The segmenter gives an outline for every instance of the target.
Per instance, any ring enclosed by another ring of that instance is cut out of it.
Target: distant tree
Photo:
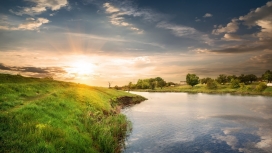
[[[227,76],[225,74],[221,74],[217,77],[216,81],[221,84],[223,84],[227,83],[228,79],[227,81]]]
[[[172,82],[168,82],[167,81],[166,86],[171,86],[171,85],[175,86],[177,84]]]
[[[229,75],[231,76],[227,76],[227,82],[231,82],[232,79],[236,79],[239,78],[235,75]]]
[[[130,91],[132,86],[132,82],[129,82],[128,87],[128,91]]]
[[[160,87],[162,89],[165,85],[166,87],[166,82],[160,77],[156,77],[155,79],[157,84],[157,87]]]
[[[132,88],[143,89],[152,89],[152,90],[156,88],[157,87],[164,88],[162,87],[166,86],[166,82],[161,77],[157,77],[155,78],[143,79],[139,79],[136,84],[134,84],[133,83]]]
[[[257,76],[253,74],[248,74],[250,75],[246,75],[248,81],[251,83],[254,81],[257,81]]]
[[[188,73],[186,77],[186,80],[187,84],[191,85],[192,87],[199,83],[199,78],[196,74],[192,74]]]
[[[114,89],[119,90],[120,90],[120,89],[116,84],[114,88]]]
[[[208,80],[207,84],[207,88],[210,89],[217,89],[218,85],[217,87],[217,82],[215,80],[211,79],[209,80]]]
[[[111,86],[111,82],[108,82],[108,87],[110,90]]]
[[[267,87],[266,83],[262,82],[260,83],[256,86],[255,90],[261,92],[267,88]]]
[[[239,88],[240,87],[240,83],[239,85],[240,81],[239,79],[232,79],[231,82],[231,88]]]
[[[242,74],[237,78],[239,79],[241,83],[248,84],[249,84],[249,79],[247,75]]]
[[[266,79],[268,83],[272,82],[272,71],[268,70],[262,75],[262,77],[265,81]]]
[[[211,78],[207,77],[208,78],[204,78],[200,79],[200,83],[203,84],[207,84],[209,82],[207,81],[213,80]]]

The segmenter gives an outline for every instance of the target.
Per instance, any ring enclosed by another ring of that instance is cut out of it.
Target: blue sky
[[[169,81],[178,82],[185,79],[186,73],[194,73],[202,77],[215,77],[221,74],[255,74],[259,76],[266,70],[272,68],[272,1],[263,0],[239,1],[217,1],[213,0],[207,1],[196,0],[192,1],[182,1],[170,0],[166,1],[126,0],[113,0],[109,1],[101,0],[9,0],[0,2],[0,72],[5,73],[20,74],[28,76],[41,77],[50,75],[57,79],[86,83],[91,85],[106,86],[109,81],[119,85],[123,85],[130,81],[135,82],[140,78],[146,78],[160,76]]]

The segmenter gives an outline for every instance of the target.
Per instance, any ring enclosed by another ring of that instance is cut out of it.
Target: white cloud
[[[39,30],[39,27],[46,23],[49,23],[49,20],[45,18],[36,18],[38,19],[30,18],[26,18],[26,21],[25,22],[18,25],[19,26],[14,26],[9,23],[5,25],[0,25],[0,30],[11,30],[9,31],[18,30]]]
[[[50,20],[43,18],[37,18],[37,20],[36,20],[32,18],[32,20],[27,20],[27,22],[25,22],[19,25],[18,28],[18,29],[27,30],[38,30],[38,29],[42,24],[50,22],[48,21]]]
[[[15,14],[21,16],[25,14],[32,16],[34,16],[40,14],[48,9],[52,10],[53,11],[59,10],[59,9],[68,5],[68,1],[66,0],[26,0],[24,1],[30,2],[36,5],[32,6],[33,7],[18,7],[20,8],[19,11],[15,11],[11,9],[9,10],[10,12]]]
[[[206,13],[203,17],[205,18],[210,17],[214,16],[213,15],[209,13]]]
[[[238,27],[239,23],[237,21],[239,20],[237,19],[231,19],[233,20],[229,23],[228,23],[226,27],[224,27],[221,25],[217,27],[217,28],[212,31],[212,34],[217,35],[221,34],[222,33],[234,33],[239,29],[239,25]]]
[[[215,28],[212,33],[216,35],[223,34],[224,34],[224,36],[221,40],[234,41],[239,41],[243,40],[240,38],[247,38],[247,41],[244,41],[243,44],[238,45],[231,47],[226,47],[222,49],[218,50],[215,51],[218,52],[222,52],[222,53],[226,52],[231,53],[252,52],[256,52],[268,50],[271,50],[272,46],[271,44],[272,40],[272,1],[270,1],[263,6],[251,11],[247,14],[243,16],[240,16],[239,19],[234,19],[224,27],[222,25],[214,27]],[[259,27],[260,30],[256,31],[256,32],[249,35],[242,35],[232,34],[235,33],[239,28],[239,24],[241,23],[250,28],[255,27]]]
[[[267,4],[252,11],[251,12],[244,16],[241,16],[240,15],[239,20],[244,21],[244,24],[248,26],[254,26],[258,25],[257,21],[262,20],[270,20],[271,22],[272,10],[271,12],[272,6],[272,1],[268,2],[267,3]]]
[[[174,35],[180,37],[192,35],[197,33],[197,32],[194,28],[183,26],[182,26],[171,24],[165,22],[161,22],[157,24],[157,27],[160,28],[171,30]]]
[[[117,8],[113,6],[109,3],[105,3],[104,2],[103,7],[106,8],[106,12],[109,13],[113,13],[121,11]]]
[[[116,7],[109,3],[104,3],[103,6],[105,8],[105,12],[108,14],[110,14],[109,19],[110,17],[110,23],[117,26],[121,26],[126,27],[134,31],[136,31],[137,34],[142,34],[143,32],[143,30],[139,30],[141,29],[135,27],[133,24],[126,22],[124,17],[122,16],[127,15],[135,15],[135,14],[131,12],[133,11],[127,11],[127,10],[123,8],[122,10]]]
[[[225,34],[223,38],[222,39],[222,40],[231,41],[241,41],[242,40],[240,36],[235,34]]]
[[[218,140],[226,142],[233,150],[235,150],[237,145],[238,141],[236,137],[231,135],[227,135],[225,136],[217,134],[213,134],[215,135],[212,135],[212,137]]]
[[[262,41],[263,40],[272,40],[272,1],[268,2],[263,6],[251,11],[246,15],[244,16],[240,16],[239,19],[234,19],[224,27],[221,25],[215,28],[212,33],[216,35],[218,35],[222,33],[236,33],[239,28],[238,24],[239,25],[238,21],[243,22],[243,24],[249,27],[250,28],[254,26],[258,26],[261,27],[261,31],[256,33],[255,35]],[[228,37],[231,35],[225,35],[224,38],[229,39],[225,37]]]
[[[267,4],[252,11],[246,15],[244,16],[240,16],[239,19],[240,20],[244,22],[244,24],[250,27],[254,26],[258,26],[261,27],[261,31],[256,34],[256,35],[261,41],[264,40],[272,40],[272,5],[272,1],[268,2],[267,3]]]

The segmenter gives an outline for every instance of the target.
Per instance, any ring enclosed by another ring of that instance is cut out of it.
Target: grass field
[[[241,84],[240,87],[241,88],[234,88],[236,89],[231,88],[229,84],[222,85],[218,84],[218,88],[216,89],[208,89],[206,84],[199,84],[193,87],[189,85],[171,86],[162,88],[156,88],[155,90],[149,89],[136,89],[133,91],[139,91],[144,92],[142,91],[149,92],[180,92],[199,93],[215,93],[220,94],[225,93],[238,94],[255,95],[259,95],[272,96],[272,87],[268,87],[264,90],[262,91],[258,91],[257,92],[256,87],[259,83],[253,83],[249,85],[245,85]]]
[[[121,91],[99,87],[92,87],[85,85],[56,81],[48,79],[28,78],[17,75],[0,74],[0,152],[63,152],[67,153],[72,152],[103,152],[108,153],[121,151],[122,145],[128,129],[131,128],[129,122],[124,115],[118,113],[123,102],[120,97],[128,97],[131,103],[137,103],[144,100],[145,98]]]

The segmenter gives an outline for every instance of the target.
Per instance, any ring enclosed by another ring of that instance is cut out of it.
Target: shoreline
[[[221,90],[220,89],[216,90],[202,89],[197,88],[187,89],[172,89],[174,88],[169,89],[165,88],[166,89],[154,89],[156,90],[148,89],[142,89],[130,90],[133,92],[161,92],[161,93],[165,92],[169,92],[192,93],[198,93],[215,94],[223,94],[240,95],[253,95],[266,96],[271,97],[272,95],[272,87],[266,87],[268,88],[267,92],[266,90],[262,92],[252,91],[244,91],[237,89],[232,89],[231,91]]]

